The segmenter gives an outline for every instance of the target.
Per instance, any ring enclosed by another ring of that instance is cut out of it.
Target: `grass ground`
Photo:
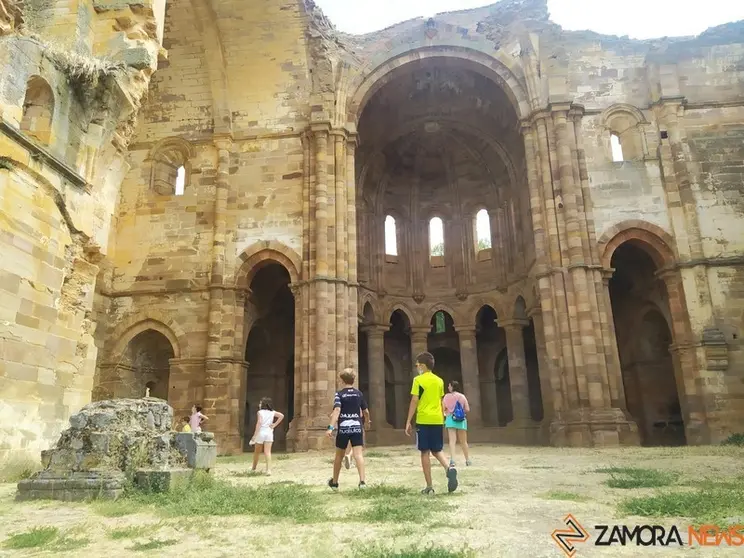
[[[372,448],[368,453],[368,491],[357,491],[356,470],[342,471],[340,491],[333,493],[324,486],[330,474],[329,454],[311,453],[277,456],[272,477],[248,474],[250,455],[220,459],[212,477],[199,477],[189,486],[166,495],[130,495],[115,502],[76,503],[46,502],[15,503],[15,484],[0,484],[0,556],[171,556],[180,558],[233,556],[414,558],[497,557],[502,556],[563,557],[550,535],[570,512],[596,537],[595,524],[678,525],[686,542],[688,525],[712,522],[723,524],[744,523],[744,448],[717,447],[604,450],[474,446],[474,466],[460,469],[460,490],[449,496],[443,471],[435,469],[436,496],[428,499],[418,494],[423,482],[414,448]],[[713,548],[595,547],[591,542],[578,546],[578,556],[624,556],[741,555],[741,547]]]

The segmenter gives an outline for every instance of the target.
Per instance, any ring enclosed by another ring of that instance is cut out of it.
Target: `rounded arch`
[[[268,240],[255,243],[244,250],[239,257],[239,266],[235,281],[236,286],[242,288],[248,288],[253,277],[258,270],[268,263],[278,263],[286,269],[290,276],[291,283],[298,283],[300,279],[299,271],[301,267],[301,258],[296,252],[284,244],[274,240]]]
[[[446,304],[441,302],[435,304],[428,309],[425,315],[425,323],[422,325],[426,326],[430,325],[431,321],[435,314],[439,311],[445,312],[449,314],[453,321],[453,325],[456,327],[463,325],[461,317],[453,308]]]
[[[353,91],[347,110],[347,119],[352,122],[358,122],[366,103],[380,88],[393,79],[410,63],[432,58],[442,59],[444,64],[454,63],[487,77],[504,90],[514,109],[518,119],[526,118],[530,112],[528,99],[524,89],[510,69],[498,59],[478,50],[452,45],[438,45],[414,48],[385,60],[380,63],[370,72],[365,75],[361,72],[350,84],[349,91]]]
[[[392,316],[396,311],[400,311],[407,318],[409,327],[416,325],[416,321],[414,317],[414,313],[404,304],[399,302],[394,304],[388,308],[384,315],[388,317],[387,318],[389,323]]]
[[[483,308],[488,307],[495,313],[497,317],[502,315],[500,305],[495,301],[484,299],[478,299],[470,306],[467,315],[467,320],[469,324],[476,324],[480,313]]]
[[[605,128],[612,128],[611,124],[613,119],[618,116],[630,116],[635,122],[635,124],[647,124],[646,118],[638,108],[633,105],[625,103],[617,103],[612,105],[603,111],[600,118],[601,125]]]
[[[603,267],[607,269],[611,268],[612,256],[618,247],[626,242],[631,242],[642,248],[653,260],[659,270],[674,265],[676,258],[673,248],[675,240],[667,232],[657,225],[639,220],[629,220],[616,224],[605,231],[598,241],[598,247]]]
[[[196,152],[193,144],[184,138],[180,137],[166,137],[155,144],[149,151],[147,160],[155,160],[160,154],[170,152],[175,152],[179,154],[183,162],[193,159],[196,155]]]
[[[111,337],[116,341],[110,354],[110,359],[115,361],[121,357],[129,344],[136,336],[148,330],[153,330],[163,335],[170,342],[175,359],[181,358],[181,348],[178,340],[180,336],[175,333],[172,328],[160,321],[149,318],[145,318],[132,324],[122,323]]]

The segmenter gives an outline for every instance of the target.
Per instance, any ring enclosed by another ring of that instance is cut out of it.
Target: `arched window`
[[[444,235],[443,222],[440,217],[433,217],[429,223],[429,234],[430,258],[443,257],[444,255]]]
[[[175,195],[183,195],[185,188],[186,169],[182,164],[177,170],[176,176],[175,189]]]
[[[23,114],[20,129],[44,144],[49,144],[51,139],[52,122],[54,111],[54,94],[47,81],[38,76],[33,76],[28,80],[23,109]]]
[[[645,128],[648,124],[643,114],[638,108],[628,104],[620,103],[611,106],[604,111],[601,118],[601,123],[609,135],[609,156],[613,162],[622,162],[641,161],[648,153],[648,146],[646,140]]]
[[[194,155],[193,150],[188,142],[179,138],[169,138],[154,148],[151,158],[152,163],[151,178],[151,187],[154,192],[161,195],[183,195],[189,186],[190,178],[190,160]]]
[[[398,255],[397,244],[397,232],[395,218],[388,214],[385,219],[385,255],[396,256]]]
[[[475,222],[476,253],[486,250],[490,250],[492,245],[491,239],[490,218],[487,209],[482,209],[477,212]]]
[[[612,156],[613,162],[622,162],[625,160],[623,155],[623,151],[621,143],[620,138],[617,134],[613,133],[610,135]]]

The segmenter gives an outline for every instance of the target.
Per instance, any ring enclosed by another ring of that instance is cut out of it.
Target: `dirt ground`
[[[434,467],[436,498],[444,500],[444,509],[422,524],[399,522],[362,523],[356,517],[365,501],[344,498],[344,493],[357,490],[356,469],[342,470],[339,493],[332,493],[325,485],[331,473],[331,453],[310,453],[276,456],[272,477],[237,476],[250,468],[250,456],[220,459],[214,474],[240,486],[290,481],[311,486],[334,512],[335,521],[296,523],[290,520],[251,516],[164,518],[151,511],[118,517],[103,517],[92,505],[51,502],[15,503],[15,485],[0,484],[0,556],[83,556],[108,557],[154,555],[166,557],[275,556],[316,557],[347,556],[354,544],[369,545],[380,543],[389,549],[431,545],[455,550],[467,547],[479,557],[564,557],[550,533],[565,526],[563,519],[569,512],[591,532],[590,541],[577,545],[577,556],[744,556],[744,547],[694,548],[618,546],[601,548],[594,546],[595,524],[656,525],[678,525],[686,543],[689,519],[652,519],[624,516],[617,511],[617,503],[630,496],[653,494],[659,489],[612,489],[603,483],[609,476],[594,470],[604,467],[634,467],[678,472],[688,484],[703,479],[729,479],[744,474],[744,449],[713,447],[644,449],[572,449],[477,446],[472,447],[473,466],[459,468],[460,487],[453,497],[447,494],[443,470]],[[367,483],[423,488],[418,453],[413,447],[369,448],[367,463]],[[61,531],[82,534],[89,540],[84,547],[64,552],[45,549],[10,550],[2,546],[9,536],[40,526],[57,526]],[[136,537],[113,539],[110,532],[127,527],[141,527],[140,538],[170,541],[164,546],[150,550],[135,550]]]

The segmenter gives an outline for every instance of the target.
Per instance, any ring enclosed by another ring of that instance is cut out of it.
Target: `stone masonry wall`
[[[0,330],[0,387],[2,412],[13,419],[0,428],[0,462],[14,452],[25,452],[35,457],[56,438],[70,416],[90,400],[97,355],[93,293],[100,262],[106,249],[119,186],[127,167],[122,151],[128,140],[127,124],[136,115],[142,84],[146,85],[160,47],[154,35],[144,33],[134,46],[124,32],[112,28],[110,5],[93,13],[92,3],[59,1],[33,5],[49,12],[30,11],[28,22],[1,28],[0,48],[0,181]],[[148,29],[157,25],[151,1],[139,2],[136,15],[126,1],[118,4],[116,14]],[[93,27],[97,27],[96,42],[117,62],[99,60],[93,54]],[[82,46],[73,54],[61,45],[78,43]]]

